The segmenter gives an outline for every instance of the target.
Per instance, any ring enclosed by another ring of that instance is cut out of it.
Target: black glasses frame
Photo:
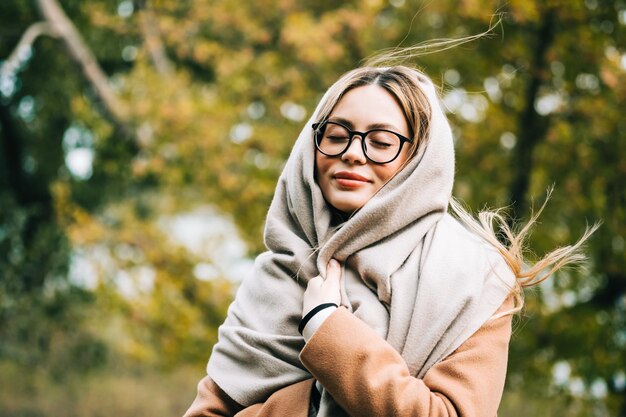
[[[400,154],[405,142],[413,143],[413,139],[408,138],[396,132],[385,129],[374,129],[364,132],[353,131],[341,123],[330,121],[324,121],[322,122],[313,124],[312,127],[314,131],[314,140],[317,150],[323,154],[330,157],[337,157],[343,155],[349,148],[355,136],[359,136],[361,140],[361,145],[365,158],[375,164],[386,164],[395,160]],[[393,134],[399,138],[400,144],[397,154],[390,160],[383,162],[375,161],[368,156],[366,143],[364,139],[370,133],[376,131],[384,131]],[[329,154],[321,150],[320,142],[323,138],[323,134],[328,123],[340,126],[347,130],[349,137],[348,143],[347,143],[345,148],[340,152],[336,154]]]

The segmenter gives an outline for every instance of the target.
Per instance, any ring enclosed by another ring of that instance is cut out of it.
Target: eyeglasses
[[[330,157],[336,157],[344,154],[350,146],[355,136],[359,136],[361,140],[361,144],[363,152],[366,158],[372,162],[378,164],[390,163],[398,157],[405,142],[413,143],[413,140],[406,137],[395,132],[383,129],[375,129],[364,132],[352,131],[345,126],[336,122],[327,121],[313,124],[315,145],[317,149],[323,154]]]

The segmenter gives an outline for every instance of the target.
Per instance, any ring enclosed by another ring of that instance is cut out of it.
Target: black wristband
[[[303,317],[299,324],[298,329],[299,333],[302,334],[303,330],[306,325],[311,319],[312,317],[320,311],[327,308],[332,307],[338,307],[338,305],[334,303],[324,303],[319,305],[314,308]]]

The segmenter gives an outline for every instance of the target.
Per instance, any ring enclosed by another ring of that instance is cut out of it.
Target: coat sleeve
[[[480,417],[496,417],[504,386],[508,356],[508,346],[511,334],[511,314],[489,320],[453,353],[430,369],[422,380],[411,376],[406,364],[397,351],[363,322],[342,307],[325,320],[306,345],[300,355],[301,361],[310,372],[342,407],[351,416]],[[513,299],[509,297],[494,316],[513,308]]]
[[[244,408],[229,396],[207,375],[198,383],[198,392],[194,401],[183,417],[307,417],[311,390],[314,386],[312,378],[287,386],[273,393],[265,402],[252,405]]]
[[[197,390],[197,395],[194,401],[184,415],[184,417],[231,417],[244,408],[232,399],[207,375],[198,383]]]

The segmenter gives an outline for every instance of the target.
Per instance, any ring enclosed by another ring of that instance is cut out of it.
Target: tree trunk
[[[25,184],[22,167],[23,155],[21,143],[24,143],[18,139],[10,111],[8,107],[0,102],[0,143],[3,155],[2,158],[5,164],[3,175],[6,176],[6,182],[7,188],[18,203],[24,206],[30,202],[24,193],[28,188]]]
[[[0,147],[5,165],[5,172],[0,173],[7,184],[6,192],[10,197],[23,211],[27,218],[21,230],[20,237],[24,247],[22,251],[30,254],[32,248],[37,246],[39,232],[49,226],[55,224],[54,207],[47,180],[37,174],[30,176],[23,170],[24,148],[25,139],[14,122],[9,106],[0,103]],[[34,262],[25,262],[20,265],[20,280],[13,283],[12,290],[32,292],[41,288],[45,278],[45,268],[41,265],[48,265],[56,254],[55,250],[50,250],[45,253]],[[0,273],[0,281],[4,280]]]
[[[555,31],[554,25],[555,17],[555,10],[549,9],[545,14],[538,35],[532,63],[530,69],[532,75],[525,94],[525,107],[519,118],[518,133],[518,142],[514,152],[513,161],[514,176],[510,188],[510,195],[509,199],[513,208],[513,218],[519,218],[527,206],[527,196],[533,165],[533,155],[536,145],[544,139],[549,125],[548,120],[537,113],[534,106],[541,86],[547,77],[549,69],[549,63],[547,57],[547,52],[554,39]]]

